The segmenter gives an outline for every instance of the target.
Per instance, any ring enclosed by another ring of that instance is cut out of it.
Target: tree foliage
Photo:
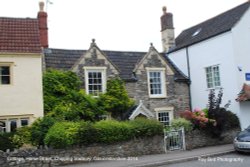
[[[222,88],[218,93],[217,98],[214,90],[211,90],[209,94],[208,109],[208,118],[216,121],[216,126],[209,124],[206,129],[207,129],[207,131],[215,137],[220,137],[223,131],[229,130],[233,128],[240,128],[240,123],[238,118],[236,114],[232,113],[231,111],[227,111],[227,109],[223,107],[221,107],[222,97],[223,97],[223,93]]]
[[[133,100],[129,98],[127,91],[126,91],[124,82],[120,79],[119,78],[115,78],[107,81],[107,92],[104,94],[100,95],[99,100],[99,105],[103,107],[104,110],[110,112],[113,118],[121,119],[123,113],[127,111],[129,109],[134,105],[134,101]]]
[[[88,95],[82,90],[80,88],[81,83],[79,79],[76,74],[70,71],[64,71],[54,70],[50,69],[44,73],[43,81],[44,89],[44,98],[45,114],[50,116],[59,118],[62,120],[74,121],[79,120],[87,120],[94,121],[99,118],[97,117],[105,112],[98,106],[97,102],[98,100]]]

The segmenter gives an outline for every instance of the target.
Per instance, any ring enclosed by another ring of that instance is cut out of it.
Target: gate
[[[185,137],[184,128],[181,128],[177,130],[173,129],[169,131],[164,131],[164,140],[165,148],[165,152],[177,150],[186,150],[185,141]]]

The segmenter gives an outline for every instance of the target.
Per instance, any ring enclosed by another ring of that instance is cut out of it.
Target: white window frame
[[[207,89],[210,89],[221,88],[221,81],[220,70],[220,66],[218,65],[213,65],[205,67],[206,84]],[[214,68],[218,68],[218,74],[217,78],[218,76],[218,81],[216,81],[220,84],[218,85],[214,85],[216,84],[215,77],[216,77],[215,74],[216,70],[215,72]],[[212,84],[212,86],[209,86],[209,82],[208,74],[207,69],[208,69],[211,68],[211,75],[210,73],[211,77],[211,81],[210,84]]]
[[[11,121],[16,121],[16,126],[17,126],[16,128],[24,127],[21,125],[21,120],[26,120],[28,121],[28,125],[25,126],[29,126],[30,124],[30,119],[31,121],[30,117],[20,117],[16,116],[18,117],[3,118],[0,119],[1,122],[5,122],[5,127],[3,128],[5,131],[6,132],[11,132]]]
[[[171,122],[174,118],[174,108],[172,107],[164,107],[162,108],[155,108],[156,115],[156,119],[160,122],[164,124],[166,126],[170,126],[171,124]],[[165,124],[166,121],[160,121],[159,118],[159,113],[168,113],[169,120],[168,121],[168,125]]]
[[[147,72],[147,76],[148,88],[148,93],[150,98],[165,98],[167,97],[166,88],[166,69],[164,68],[146,68]],[[150,79],[150,72],[158,72],[160,73],[161,83],[161,94],[151,94]]]
[[[84,67],[85,77],[85,89],[87,94],[91,94],[89,92],[89,82],[88,73],[91,72],[101,72],[102,86],[102,91],[99,93],[105,93],[106,91],[106,86],[107,82],[106,73],[107,67]],[[96,95],[95,97],[97,97]]]
[[[9,76],[8,74],[9,78],[9,84],[2,84],[2,80],[0,77],[0,86],[7,86],[12,85],[13,80],[12,82],[13,75],[11,74],[13,73],[12,70],[13,63],[4,63],[0,62],[0,67],[6,66],[9,67]],[[2,77],[1,73],[0,76],[1,77]]]

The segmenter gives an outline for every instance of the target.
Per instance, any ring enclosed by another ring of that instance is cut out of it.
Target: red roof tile
[[[1,18],[0,16],[0,52],[13,53],[41,53],[42,51],[40,41],[39,29],[38,25],[38,21],[37,19],[33,19],[27,18],[26,19],[22,18]]]

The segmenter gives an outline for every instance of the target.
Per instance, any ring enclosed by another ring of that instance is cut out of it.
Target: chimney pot
[[[166,14],[167,12],[167,7],[165,6],[163,6],[162,11],[163,9],[163,14]]]
[[[43,48],[48,48],[48,34],[47,19],[47,14],[44,10],[44,2],[40,1],[42,2],[39,2],[39,5],[40,11],[39,11],[37,16],[39,29],[40,34],[40,38],[41,44]]]
[[[39,4],[40,11],[43,12],[44,10],[44,2],[42,1],[40,1]]]

